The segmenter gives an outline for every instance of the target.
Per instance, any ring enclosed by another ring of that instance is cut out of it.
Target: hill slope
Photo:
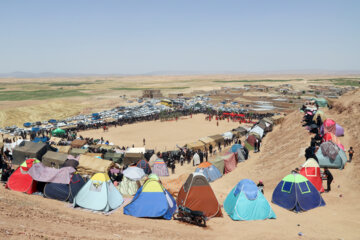
[[[355,149],[355,159],[342,170],[331,170],[334,176],[333,191],[322,194],[327,205],[307,212],[296,214],[271,204],[277,216],[276,220],[241,222],[234,222],[225,213],[223,218],[211,219],[208,223],[208,228],[203,229],[173,221],[146,219],[139,219],[123,215],[121,209],[108,216],[70,208],[64,203],[35,196],[30,196],[0,188],[0,239],[132,239],[195,239],[211,237],[213,239],[237,239],[245,237],[247,239],[299,239],[298,232],[304,233],[302,239],[357,239],[360,234],[360,219],[360,205],[358,201],[360,193],[356,190],[360,183],[359,168],[360,163],[359,152],[359,127],[360,91],[349,94],[338,100],[332,110],[326,111],[327,115],[345,127],[345,137],[340,138],[347,149],[352,145]],[[304,151],[310,142],[310,136],[301,126],[302,113],[298,112],[293,112],[286,117],[285,121],[266,136],[260,153],[252,154],[248,161],[239,164],[235,170],[211,184],[221,204],[230,190],[243,178],[249,178],[255,181],[262,179],[265,184],[265,197],[270,200],[274,188],[282,178],[304,162]],[[194,168],[186,166],[189,172]]]

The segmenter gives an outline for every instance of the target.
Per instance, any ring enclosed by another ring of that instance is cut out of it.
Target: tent
[[[253,135],[248,135],[248,136],[245,142],[245,147],[249,150],[254,150],[256,141],[256,137]]]
[[[224,202],[224,208],[232,220],[262,220],[267,219],[276,218],[276,216],[268,202],[264,196],[253,181],[249,179],[243,179],[233,188],[227,196]]]
[[[239,138],[247,134],[247,129],[243,128],[244,127],[239,127],[237,128],[232,130],[233,134],[237,137]]]
[[[341,149],[334,143],[331,141],[327,141],[329,142],[323,142],[316,153],[317,160],[318,158],[319,166],[322,168],[327,167],[329,168],[342,169],[344,168],[347,161],[347,158],[345,152]]]
[[[68,154],[71,148],[71,146],[54,146],[58,149],[58,153],[59,152]]]
[[[163,160],[162,159],[158,159],[154,162],[154,166],[152,168],[152,173],[153,173],[159,176],[169,176],[169,174],[167,166]]]
[[[7,184],[6,182],[6,187],[14,191],[24,192],[28,194],[32,194],[32,193],[36,192],[36,186],[37,182],[28,174],[29,169],[31,168],[33,164],[39,163],[40,161],[36,159],[28,159],[22,163],[11,175],[9,178]]]
[[[132,180],[140,180],[145,176],[145,172],[141,168],[137,167],[128,167],[123,171],[123,175],[128,178]]]
[[[191,149],[196,151],[198,150],[202,150],[202,152],[205,148],[205,144],[202,141],[198,140],[200,141],[191,142],[193,143],[189,143],[185,146],[189,149]]]
[[[75,140],[71,142],[71,147],[74,148],[80,148],[84,146],[87,142],[86,140],[76,139]]]
[[[43,155],[47,152],[47,147],[45,143],[36,143],[28,141],[22,141],[20,144],[13,149],[13,159],[12,163],[18,165],[22,163],[26,158],[35,158],[41,160]]]
[[[143,160],[139,160],[137,164],[137,167],[143,169],[146,175],[147,173],[147,175],[151,174],[152,171],[150,166],[148,162],[146,160],[142,159]]]
[[[202,137],[204,138],[200,138],[199,141],[203,142],[207,148],[208,150],[210,145],[215,146],[216,144],[215,140],[209,137]]]
[[[129,196],[135,195],[140,186],[141,186],[140,181],[144,178],[145,174],[143,170],[143,169],[136,167],[129,167],[123,171],[123,175],[124,175],[122,180],[117,187],[121,194]]]
[[[104,159],[108,160],[112,160],[112,161],[117,163],[121,163],[124,155],[125,154],[113,152],[110,152],[109,151],[104,154]]]
[[[232,145],[229,152],[234,153],[238,154],[237,155],[237,158],[238,162],[241,162],[246,160],[246,154],[242,145],[240,144],[235,144],[233,145]]]
[[[217,155],[216,158],[212,159],[213,160],[209,159],[209,163],[210,163],[218,169],[221,175],[225,172],[224,171],[225,165],[224,160],[221,155]]]
[[[305,177],[302,175],[294,173],[296,174],[290,174],[283,178],[281,182],[277,185],[273,193],[272,198],[272,202],[286,209],[296,211],[294,212],[306,211],[321,206],[325,206],[325,203],[316,187]]]
[[[66,160],[68,155],[64,153],[62,153],[49,151],[43,156],[42,161],[42,162],[45,166],[49,167],[53,167],[58,168],[62,167]]]
[[[144,159],[144,154],[140,152],[139,153],[127,152],[126,152],[124,156],[123,163],[124,166],[133,165],[131,164],[136,164],[139,160]]]
[[[191,173],[181,188],[178,194],[177,200],[177,205],[179,206],[181,205],[189,208],[194,211],[202,211],[207,218],[216,217],[221,217],[222,215],[221,207],[210,185],[204,175],[200,173]]]
[[[94,157],[84,155],[80,155],[79,162],[79,164],[77,168],[78,172],[83,175],[92,175],[95,173],[100,172],[107,173],[111,166],[113,162],[108,160],[101,159]]]
[[[338,138],[332,133],[328,132],[329,133],[324,134],[323,139],[324,142],[330,141],[334,142],[339,148],[341,148],[344,152],[345,150],[344,146],[343,146]]]
[[[230,140],[233,139],[233,133],[231,132],[224,132],[226,133],[222,133],[224,134],[222,135],[224,139]]]
[[[116,185],[116,187],[123,196],[131,196],[135,195],[141,185],[138,181],[134,180],[132,180],[124,176],[122,180],[119,184],[117,187]]]
[[[176,203],[174,199],[166,189],[162,185],[158,177],[154,174],[150,174],[147,181],[139,189],[132,200],[128,205],[124,207],[124,214],[129,215],[136,217],[161,218],[169,220],[173,217],[172,216],[176,210]]]
[[[72,203],[74,198],[79,191],[83,186],[85,183],[84,179],[80,176],[80,174],[75,173],[71,178],[70,182],[69,184],[51,183],[47,183],[44,188],[44,193],[45,197],[62,201],[68,201]]]
[[[86,149],[76,148],[72,148],[69,152],[70,155],[77,156],[85,153],[89,151]]]
[[[309,158],[303,165],[299,173],[307,178],[315,187],[319,192],[324,192],[324,189],[322,183],[322,179],[318,162],[312,158]]]
[[[312,98],[311,100],[315,101],[318,106],[321,107],[327,107],[328,105],[328,101],[324,98]]]
[[[337,124],[336,123],[334,120],[330,119],[326,119],[323,123],[323,124],[320,128],[321,133],[324,134],[329,133],[327,132],[333,133],[333,134],[338,137],[344,135],[344,128]]]
[[[226,174],[232,171],[236,168],[237,164],[237,161],[235,153],[229,153],[221,157],[224,159],[224,173]]]
[[[263,130],[260,126],[256,125],[250,130],[250,132],[248,133],[252,134],[250,133],[255,133],[259,135],[260,139],[263,138],[264,134],[264,128]]]
[[[51,132],[52,134],[52,136],[59,137],[61,137],[65,136],[66,132],[66,131],[60,128],[58,128],[56,129]]]
[[[208,137],[211,138],[216,142],[216,144],[222,143],[220,144],[224,144],[224,137],[222,135],[218,134],[214,135]]]
[[[153,167],[155,162],[158,158],[159,157],[155,154],[154,154],[150,157],[149,164],[151,168]]]
[[[74,207],[79,206],[83,208],[89,209],[91,210],[108,212],[117,208],[120,207],[124,200],[120,193],[115,187],[111,181],[107,173],[96,173],[80,190],[77,194],[74,199],[74,204],[73,202]]]
[[[196,172],[202,173],[206,178],[209,182],[213,182],[214,181],[222,176],[222,173],[220,173],[219,169],[218,169],[213,165],[209,162],[204,162],[199,165],[198,166],[195,171]]]
[[[269,132],[272,131],[273,125],[273,121],[272,123],[271,119],[268,118],[264,118],[260,120],[259,125],[261,127],[263,128],[265,132]],[[261,126],[260,125],[261,123]]]
[[[323,111],[319,110],[317,110],[313,117],[313,121],[316,121],[318,116],[320,116],[320,117],[323,123],[327,118],[326,117],[326,116]]]

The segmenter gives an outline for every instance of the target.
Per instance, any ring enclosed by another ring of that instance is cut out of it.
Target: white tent
[[[250,130],[250,133],[252,133],[252,132],[256,133],[261,137],[259,138],[263,138],[264,132],[264,130],[260,127],[256,125]]]
[[[144,170],[138,167],[129,167],[123,171],[123,175],[131,180],[138,181],[136,180],[141,180],[145,175],[145,174]]]

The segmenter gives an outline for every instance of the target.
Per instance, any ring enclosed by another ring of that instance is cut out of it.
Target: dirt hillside
[[[334,176],[333,189],[330,193],[321,194],[326,202],[326,207],[322,207],[306,212],[297,214],[271,204],[273,209],[277,216],[276,220],[240,222],[233,221],[224,213],[224,217],[210,220],[206,229],[171,221],[148,219],[140,219],[123,215],[122,208],[107,216],[100,214],[70,208],[68,204],[35,196],[30,196],[0,188],[0,239],[198,239],[202,238],[223,239],[359,239],[360,233],[360,205],[358,201],[360,194],[357,188],[360,183],[359,169],[360,163],[359,153],[360,145],[359,129],[360,107],[360,90],[344,96],[336,102],[333,109],[325,111],[327,115],[345,128],[345,136],[340,139],[347,149],[352,145],[355,150],[355,157],[352,163],[347,164],[344,170],[331,170]],[[265,185],[265,196],[270,203],[273,189],[284,176],[304,162],[304,150],[309,145],[311,136],[301,126],[302,113],[294,112],[286,116],[285,121],[266,136],[260,153],[250,153],[250,159],[244,163],[240,163],[234,171],[211,184],[221,204],[231,189],[243,178],[249,178],[255,181],[263,180]],[[187,172],[190,173],[194,168],[188,164],[169,178],[173,179]],[[299,232],[303,232],[303,236],[298,236]]]

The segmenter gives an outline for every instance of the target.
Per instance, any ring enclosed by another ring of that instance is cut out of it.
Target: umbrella
[[[145,173],[143,169],[136,167],[129,167],[123,171],[123,175],[128,178],[135,181],[137,180],[141,180],[145,175]]]

